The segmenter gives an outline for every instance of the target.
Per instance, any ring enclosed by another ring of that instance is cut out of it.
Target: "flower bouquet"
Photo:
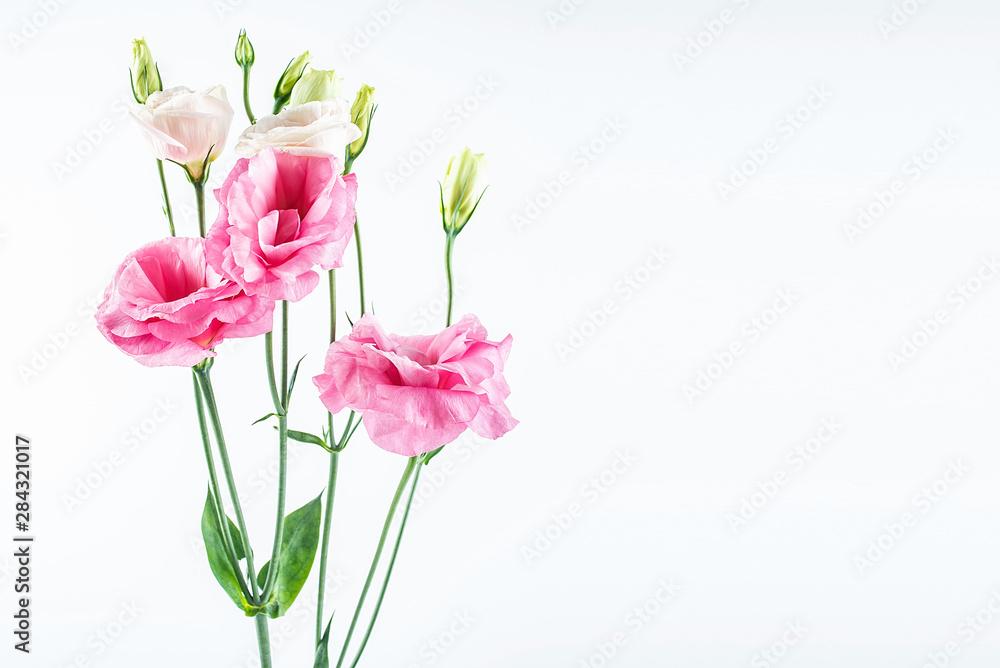
[[[146,367],[189,367],[207,468],[208,490],[200,525],[209,566],[219,584],[241,613],[254,619],[262,667],[272,666],[267,620],[287,614],[305,584],[319,553],[314,666],[356,666],[371,635],[391,575],[421,469],[468,428],[483,438],[497,439],[517,424],[504,403],[510,392],[503,374],[513,338],[494,341],[474,314],[452,321],[453,284],[451,263],[455,240],[474,214],[486,188],[486,159],[466,149],[451,159],[439,189],[449,296],[445,328],[433,335],[410,336],[388,332],[366,308],[360,229],[356,214],[358,183],[353,166],[368,144],[376,108],[372,86],[360,86],[353,104],[341,97],[342,79],[332,70],[312,70],[308,51],[290,61],[274,88],[272,113],[256,118],[248,94],[255,52],[245,32],[240,32],[234,57],[242,72],[244,106],[249,124],[234,148],[238,160],[214,195],[218,212],[211,227],[207,226],[205,189],[212,164],[224,151],[234,112],[221,85],[195,91],[181,86],[165,89],[145,40],[135,40],[131,76],[135,105],[131,112],[157,161],[168,235],[129,253],[115,272],[96,317],[98,329],[111,343]],[[361,594],[339,651],[330,648],[331,621],[323,611],[334,499],[340,457],[362,423],[372,444],[406,458]],[[262,337],[267,386],[259,394],[269,411],[256,422],[274,422],[279,466],[274,534],[265,558],[260,560],[248,534],[212,378],[213,360],[225,351],[226,339]],[[290,429],[291,403],[300,364],[290,365],[291,307],[323,284],[329,290],[329,342],[322,373],[312,379],[328,419],[319,432]],[[329,458],[328,485],[313,501],[288,513],[286,508],[288,440],[321,447]],[[164,173],[168,162],[181,168],[194,190],[199,236],[178,236]],[[337,339],[337,270],[353,244],[357,256],[360,311],[351,318],[351,332]],[[367,595],[376,595],[374,609],[362,616]],[[378,566],[388,552],[388,561],[377,581]]]

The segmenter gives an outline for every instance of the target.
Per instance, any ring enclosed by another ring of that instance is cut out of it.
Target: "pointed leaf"
[[[227,515],[227,520],[233,544],[235,555],[238,560],[242,560],[246,558],[241,532],[232,520]]]
[[[273,593],[262,610],[272,618],[281,617],[289,610],[309,575],[319,541],[322,503],[321,495],[286,517],[282,539],[282,543]],[[269,564],[260,570],[266,579],[266,569],[270,568]]]
[[[300,366],[305,357],[305,354],[296,364],[290,377],[287,392],[287,399],[285,407],[285,411],[287,414],[287,409],[290,402],[297,375]]]
[[[228,557],[218,518],[214,497],[209,491],[201,522],[202,533],[211,569],[216,579],[236,605],[246,612],[250,607],[243,594],[235,571]]]
[[[291,430],[287,430],[288,438],[299,442],[317,445],[329,451],[330,449],[325,440],[313,434],[306,432]]]
[[[329,668],[329,658],[328,647],[330,630],[332,623],[332,614],[322,637],[317,645],[316,650],[313,668]]]
[[[272,412],[254,421],[251,425],[255,425],[268,419],[272,417],[278,417],[277,413]]]
[[[438,454],[443,450],[445,446],[441,446],[433,450],[428,452],[423,455],[422,463],[425,465],[429,464],[430,460]]]
[[[257,577],[257,581],[258,585],[261,589],[265,586],[270,563],[268,560],[261,568]]]

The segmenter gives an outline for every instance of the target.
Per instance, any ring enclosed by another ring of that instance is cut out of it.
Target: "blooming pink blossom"
[[[98,328],[106,338],[127,354],[146,366],[192,366],[216,353],[210,349],[228,338],[252,337],[271,330],[274,304],[271,300],[245,294],[238,285],[222,277],[206,263],[204,239],[177,237],[152,242],[131,253],[118,268],[96,315]]]
[[[239,160],[220,189],[215,191],[219,204],[219,216],[209,232],[207,243],[208,260],[213,268],[237,282],[246,292],[275,300],[298,301],[314,289],[319,281],[315,266],[327,270],[342,266],[342,256],[352,237],[357,186],[354,174],[341,177],[342,163],[338,158],[295,155],[267,148],[248,159]]]
[[[373,315],[365,315],[355,324],[351,333],[330,345],[325,361],[324,373],[314,378],[324,404],[332,414],[348,407],[361,413],[368,434],[376,445],[391,452],[411,456],[430,451],[454,440],[467,428],[484,438],[497,439],[518,424],[503,402],[511,393],[502,372],[512,344],[510,334],[500,342],[487,341],[487,332],[474,315],[466,315],[457,323],[432,336],[401,336],[385,332]]]

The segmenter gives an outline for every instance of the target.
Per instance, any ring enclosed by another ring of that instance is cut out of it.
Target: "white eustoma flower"
[[[229,103],[223,86],[217,85],[197,91],[181,86],[149,94],[144,105],[134,105],[131,111],[157,159],[173,161],[185,166],[194,180],[202,178],[203,167],[217,158],[224,149],[235,112]]]
[[[309,102],[298,106],[284,108],[278,115],[269,115],[259,118],[256,124],[246,129],[240,137],[235,150],[238,157],[249,158],[266,147],[297,155],[316,157],[343,157],[345,147],[361,136],[361,130],[351,122],[350,107],[345,99],[336,99]]]

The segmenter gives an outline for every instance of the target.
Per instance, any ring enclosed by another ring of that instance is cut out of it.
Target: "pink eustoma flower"
[[[487,340],[487,332],[474,315],[466,315],[457,323],[432,336],[401,336],[385,332],[374,316],[364,315],[354,326],[350,334],[331,344],[325,360],[324,373],[314,378],[324,404],[332,414],[347,407],[361,413],[368,434],[376,445],[388,451],[413,457],[451,442],[468,428],[482,437],[496,439],[509,431],[517,424],[504,403],[510,392],[502,372],[512,344],[510,334],[501,343]]]
[[[272,330],[274,304],[271,300],[245,294],[237,284],[221,276],[206,263],[204,239],[177,237],[151,242],[129,255],[117,270],[96,315],[98,328],[109,341],[142,364],[148,366],[192,366],[216,353],[210,349],[228,338],[252,337]]]
[[[248,159],[239,160],[220,189],[214,191],[220,207],[218,218],[208,234],[208,261],[216,270],[234,280],[249,294],[262,296],[272,300],[299,301],[317,286],[319,278],[313,267],[327,270],[342,266],[342,256],[352,237],[357,186],[354,174],[341,176],[342,164],[338,158],[301,156],[266,148]]]

